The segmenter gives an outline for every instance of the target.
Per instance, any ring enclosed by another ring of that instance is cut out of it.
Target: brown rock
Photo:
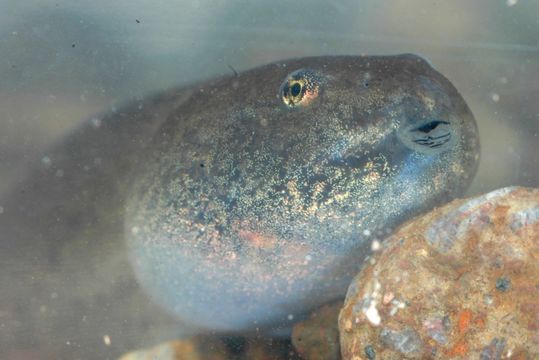
[[[240,359],[245,360],[299,360],[298,356],[293,350],[289,340],[285,339],[268,339],[246,339],[246,348]]]
[[[539,189],[504,188],[479,197],[455,201],[424,216],[407,223],[396,231],[351,284],[339,320],[342,354],[344,359],[451,359],[458,358],[487,360],[502,359],[539,359]]]
[[[339,312],[342,306],[342,300],[338,302],[324,306],[312,313],[308,319],[299,323],[294,326],[292,334],[292,342],[296,350],[303,360],[336,360],[340,359],[340,349],[338,327],[337,321]]]

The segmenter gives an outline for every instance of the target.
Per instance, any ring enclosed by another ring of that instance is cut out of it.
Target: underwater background
[[[331,1],[312,0],[282,1],[225,0],[190,1],[156,0],[77,1],[71,0],[2,0],[0,7],[0,195],[9,192],[12,186],[24,178],[27,164],[43,157],[47,147],[96,114],[113,111],[126,102],[172,87],[231,73],[281,59],[318,55],[357,54],[373,55],[407,53],[421,54],[455,85],[475,115],[480,131],[482,152],[479,171],[467,194],[478,194],[508,185],[539,186],[539,0],[490,0],[464,1],[401,0]],[[148,345],[161,339],[166,330],[156,328],[155,339],[148,338]],[[0,284],[0,291],[6,291],[17,284]],[[95,329],[100,337],[105,329]]]

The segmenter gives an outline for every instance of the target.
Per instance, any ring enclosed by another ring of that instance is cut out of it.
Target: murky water
[[[479,171],[468,193],[476,194],[508,185],[539,186],[539,10],[539,1],[528,0],[434,1],[258,1],[115,1],[112,5],[107,1],[4,0],[0,6],[0,195],[10,196],[12,189],[23,180],[29,163],[47,157],[47,147],[97,113],[113,111],[129,100],[165,89],[287,58],[316,55],[417,53],[425,57],[455,85],[469,105],[477,120],[481,137],[482,155]],[[37,312],[42,311],[44,317],[53,303],[62,304],[62,294],[75,287],[81,294],[110,291],[109,280],[127,276],[129,270],[105,263],[92,289],[77,289],[77,281],[65,274],[65,279],[48,292],[24,293]],[[11,321],[11,308],[0,308],[0,338],[4,327],[20,327],[13,342],[9,355],[14,359],[55,358],[59,352],[32,353],[24,321]],[[155,321],[150,324],[133,322],[130,326],[144,330],[145,343],[129,344],[135,347],[146,346],[173,337],[182,332],[167,315],[144,302],[143,311],[155,311]],[[104,340],[114,329],[100,328],[98,321],[87,326],[87,335],[95,344],[97,353],[113,358],[130,349],[115,347],[114,336]],[[72,339],[59,339],[52,333],[47,335],[56,342],[64,342],[66,359],[74,354]],[[26,273],[26,263],[11,259],[8,266],[13,274]],[[0,292],[7,293],[21,285],[7,280],[0,284]],[[100,268],[100,253],[94,253],[96,268]],[[0,214],[11,211],[0,202]],[[126,294],[117,293],[118,302]],[[68,328],[78,324],[64,324]],[[93,358],[92,353],[82,358]],[[65,308],[66,312],[78,310]]]

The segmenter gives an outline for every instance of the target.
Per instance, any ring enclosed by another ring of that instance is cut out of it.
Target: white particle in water
[[[49,158],[51,157],[45,156],[41,159],[41,162],[44,166],[49,167],[52,163],[51,159]]]
[[[111,340],[109,335],[104,335],[103,338],[103,340],[106,346],[110,346],[111,344]]]
[[[131,229],[132,234],[136,234],[135,235],[139,233],[139,228],[137,226],[133,226]]]
[[[518,2],[518,0],[506,0],[506,2],[507,6],[511,7],[517,4]]]
[[[363,235],[367,237],[371,235],[371,231],[367,229],[366,228],[363,232]]]
[[[491,96],[492,101],[497,102],[499,102],[500,98],[500,95],[496,93],[492,93]]]
[[[292,321],[294,319],[294,315],[293,314],[289,314],[287,317],[289,321]]]
[[[380,250],[381,246],[381,245],[380,241],[376,240],[375,240],[373,241],[372,241],[371,245],[371,249],[372,251],[376,251]]]
[[[4,213],[4,209],[3,206],[0,206],[0,214],[3,214]]]
[[[96,128],[99,128],[102,124],[102,120],[98,118],[92,118],[91,121],[92,125]]]

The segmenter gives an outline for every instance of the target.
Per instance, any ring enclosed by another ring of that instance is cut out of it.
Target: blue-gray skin
[[[39,358],[107,358],[165,337],[157,330],[176,323],[148,301],[135,282],[130,265],[134,266],[136,277],[153,298],[193,327],[238,331],[288,326],[313,307],[344,295],[349,282],[369,252],[371,241],[410,217],[463,193],[477,169],[479,149],[477,130],[472,114],[454,87],[422,59],[412,55],[380,57],[322,57],[293,60],[264,66],[241,74],[150,97],[83,126],[47,152],[18,186],[0,201],[0,358],[11,358],[22,350]],[[112,340],[106,347],[103,342],[105,334]]]
[[[222,80],[200,86],[196,94],[170,117],[155,137],[150,156],[140,166],[127,202],[126,232],[137,277],[155,299],[183,320],[196,326],[225,331],[242,331],[270,325],[287,326],[308,310],[342,296],[370,250],[372,240],[381,237],[404,220],[463,193],[476,170],[479,150],[477,130],[472,114],[454,87],[422,59],[412,55],[385,57],[318,57],[272,64],[246,72],[235,78]]]

